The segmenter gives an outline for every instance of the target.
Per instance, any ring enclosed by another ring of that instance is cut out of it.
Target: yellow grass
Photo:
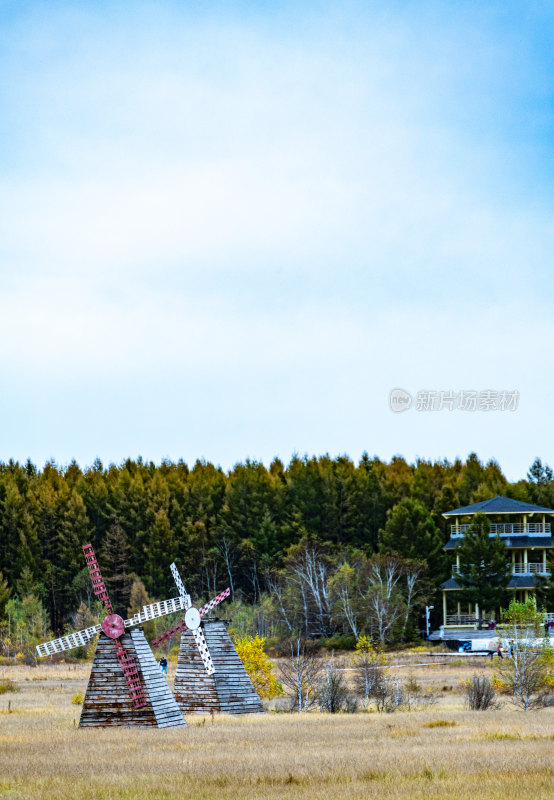
[[[86,689],[88,666],[0,667],[0,678],[14,678],[22,691],[0,696],[0,796],[12,799],[45,798],[100,800],[115,798],[192,798],[196,800],[295,799],[318,798],[361,800],[369,797],[450,800],[484,798],[551,800],[554,774],[554,710],[524,713],[507,706],[496,712],[467,712],[458,688],[444,693],[438,706],[428,710],[384,715],[361,713],[353,715],[297,715],[272,713],[241,718],[189,718],[189,729],[77,729],[79,708],[70,702],[75,693]],[[458,686],[467,669],[459,667],[412,671],[417,680],[441,688],[445,685]]]

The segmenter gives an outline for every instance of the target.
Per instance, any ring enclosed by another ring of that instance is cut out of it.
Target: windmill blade
[[[191,630],[194,637],[201,657],[208,675],[214,674],[215,670],[203,631],[199,628]]]
[[[204,634],[199,626],[201,617],[209,612],[226,598],[230,593],[230,588],[228,588],[214,598],[200,610],[197,614],[196,620],[191,620],[185,617],[195,639],[200,655],[202,659],[208,675],[213,675],[215,670]]]
[[[125,627],[127,628],[158,618],[162,616],[180,611],[186,608],[184,598],[178,597],[146,605],[130,619],[124,620]]]
[[[200,628],[196,628],[191,630],[196,642],[200,655],[202,659],[208,675],[214,674],[215,670],[204,634]],[[178,624],[150,643],[155,649],[164,642],[169,640],[174,635],[183,632],[188,629],[185,620],[181,620]]]
[[[83,546],[84,555],[91,579],[94,594],[99,598],[110,615],[113,611],[112,606],[108,594],[92,545],[88,544]]]
[[[201,617],[208,613],[230,595],[230,588],[227,588],[225,591],[218,595],[200,609],[199,612]]]
[[[192,606],[190,595],[187,594],[185,587],[174,561],[170,566],[177,587],[181,597],[185,598],[186,604],[185,608],[187,609]]]
[[[173,636],[187,630],[187,626],[184,619],[170,629],[151,642],[152,646],[156,648],[161,644],[169,640]],[[209,612],[226,598],[230,595],[230,588],[228,588],[223,592],[214,598],[199,610],[200,617]],[[137,624],[131,620],[126,620],[125,623],[128,627],[128,623]]]
[[[143,691],[138,671],[135,662],[134,657],[124,649],[120,639],[114,639],[113,641],[117,658],[120,664],[134,708],[138,709],[147,705],[147,701]]]
[[[82,630],[36,646],[36,649],[39,657],[44,657],[85,645],[98,633],[103,629],[100,624]]]
[[[173,636],[186,630],[187,630],[187,626],[183,618],[178,624],[159,636],[159,637],[151,642],[151,644],[155,649],[161,644],[169,640]]]

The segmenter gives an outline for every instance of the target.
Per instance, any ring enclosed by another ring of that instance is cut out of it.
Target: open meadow
[[[465,711],[461,680],[477,671],[492,673],[492,665],[464,663],[452,658],[451,663],[430,668],[413,666],[408,672],[415,681],[437,691],[438,703],[423,709],[390,714],[362,713],[332,715],[315,712],[304,715],[272,712],[248,717],[189,717],[189,729],[77,729],[80,707],[70,702],[77,691],[85,692],[90,666],[85,664],[0,667],[0,679],[15,681],[19,691],[0,694],[0,796],[13,799],[44,798],[92,800],[181,797],[208,800],[242,800],[248,798],[348,798],[352,800],[376,796],[386,798],[524,798],[551,800],[554,777],[554,709],[523,713],[506,702],[498,711],[474,712]],[[428,659],[412,655],[414,663]]]

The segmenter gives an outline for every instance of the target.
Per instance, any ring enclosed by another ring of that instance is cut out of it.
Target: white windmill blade
[[[186,604],[185,622],[189,630],[191,630],[207,673],[210,676],[214,674],[215,669],[204,634],[200,627],[202,612],[193,607],[190,596],[186,592],[184,585],[177,568],[174,562],[171,565],[171,570],[176,584],[180,594]]]
[[[186,608],[185,600],[182,596],[146,605],[131,618],[124,621],[125,627],[128,628],[158,618],[162,616],[180,611]]]
[[[170,566],[174,579],[180,595],[182,597],[185,599],[186,604],[185,608],[188,609],[192,604],[190,595],[186,591],[185,587],[177,568],[177,567],[174,561]]]
[[[214,675],[215,669],[204,634],[201,628],[192,629],[192,633],[195,639],[200,655],[202,659],[208,675]]]
[[[102,625],[98,624],[88,628],[36,646],[37,653],[41,658],[85,645],[98,633],[102,630]],[[183,610],[186,606],[183,598],[179,597],[143,606],[141,610],[130,619],[124,620],[125,629],[168,614]]]
[[[102,628],[100,624],[99,624],[36,646],[36,649],[39,657],[44,657],[86,645],[96,634],[100,632]]]

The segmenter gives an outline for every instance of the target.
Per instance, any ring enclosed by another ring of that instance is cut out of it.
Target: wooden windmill
[[[99,598],[108,613],[102,623],[37,646],[38,657],[44,657],[85,645],[100,632],[79,724],[80,727],[129,726],[154,726],[163,727],[186,726],[186,722],[147,642],[140,624],[145,622],[184,609],[184,604],[181,597],[147,605],[130,619],[125,620],[114,612],[91,544],[83,547],[95,595]]]
[[[181,598],[187,609],[184,620],[153,642],[154,648],[175,634],[181,632],[181,639],[174,688],[175,698],[184,714],[223,713],[235,714],[258,713],[263,712],[264,708],[227,631],[225,621],[202,618],[230,594],[229,588],[198,610],[193,607],[174,562],[171,568]]]

